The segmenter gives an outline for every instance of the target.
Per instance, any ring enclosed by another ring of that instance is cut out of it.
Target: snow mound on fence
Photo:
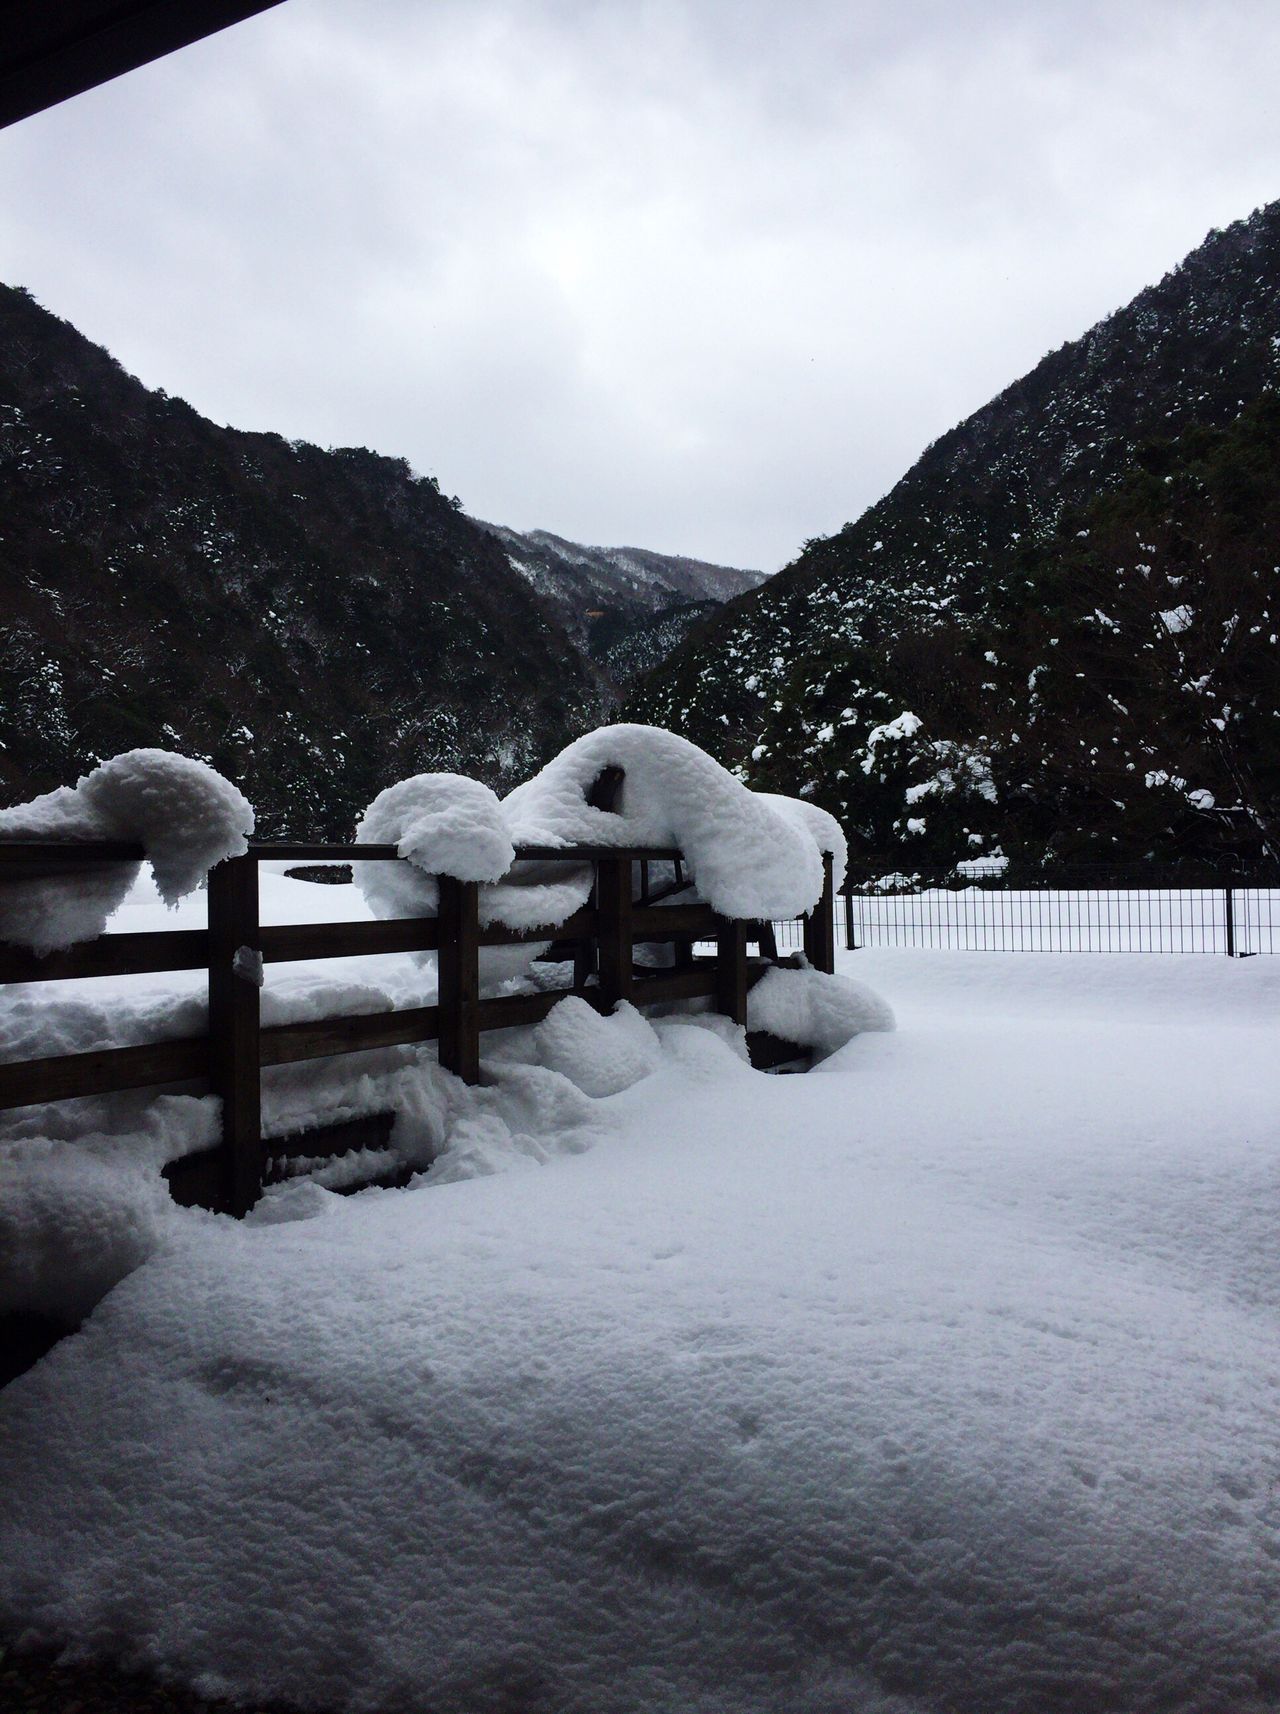
[[[830,975],[814,969],[774,967],[766,972],[748,994],[748,1029],[767,1032],[782,1040],[811,1048],[817,1058],[827,1058],[860,1033],[895,1029],[894,1012],[880,996],[860,982],[838,975]]]
[[[488,787],[465,776],[432,772],[403,780],[379,793],[356,827],[356,843],[393,843],[407,862],[369,861],[353,865],[353,877],[374,915],[387,919],[436,916],[439,909],[439,875],[480,883],[479,921],[527,930],[561,921],[586,902],[591,886],[591,869],[523,865],[513,877],[514,849],[500,800]],[[487,993],[524,971],[549,942],[504,948],[484,948],[480,955],[481,985]],[[420,954],[421,963],[434,957]]]
[[[357,864],[356,880],[377,915],[435,914],[439,901],[434,876],[443,872],[481,883],[480,920],[520,928],[554,927],[587,901],[590,869],[537,860],[512,865],[515,845],[679,848],[696,879],[698,895],[725,916],[754,921],[798,916],[812,909],[822,894],[824,851],[832,854],[835,886],[845,878],[846,842],[836,819],[812,804],[771,794],[753,793],[697,745],[659,728],[622,724],[599,729],[577,740],[502,801],[463,775],[427,774],[403,781],[380,794],[359,822],[357,841],[394,843],[414,868],[375,863]],[[604,769],[619,768],[625,776],[615,809],[594,808],[586,799]]]
[[[161,896],[169,906],[197,888],[217,862],[244,852],[254,825],[254,811],[236,787],[203,762],[166,751],[146,748],[127,752],[99,765],[72,787],[61,787],[29,802],[0,811],[0,840],[137,841],[143,845]],[[138,870],[135,863],[93,864],[65,877],[8,882],[0,894],[0,939],[45,954],[97,936],[129,891]]]
[[[847,861],[844,836],[834,819],[814,806],[752,792],[711,757],[689,741],[656,727],[621,724],[601,728],[576,740],[530,780],[514,789],[502,802],[515,844],[653,845],[680,848],[696,877],[699,895],[725,916],[750,920],[793,917],[811,910],[821,895],[823,879],[822,849],[832,851],[838,886]],[[620,800],[614,810],[593,809],[586,796],[604,769],[611,767],[624,771]]]
[[[495,794],[479,781],[450,773],[436,772],[414,776],[386,788],[373,800],[356,827],[356,843],[393,843],[412,868],[391,862],[372,862],[358,865],[355,878],[371,907],[380,916],[434,915],[438,909],[438,875],[446,874],[465,881],[496,882],[508,871],[514,859],[514,850],[504,822],[501,803]]]
[[[826,812],[801,800],[752,792],[696,745],[659,728],[622,724],[599,729],[573,742],[536,775],[500,801],[487,788],[461,775],[421,774],[385,789],[368,808],[357,829],[357,843],[393,843],[409,863],[357,862],[354,877],[373,913],[385,918],[437,915],[439,873],[480,883],[479,921],[524,930],[555,928],[589,900],[592,867],[547,860],[513,861],[516,845],[679,848],[694,878],[697,896],[726,916],[756,921],[799,916],[816,906],[823,888],[823,852],[832,853],[834,885],[840,886],[846,870],[846,842],[838,823]],[[547,943],[484,949],[481,955],[481,985],[487,993],[525,971]],[[606,768],[622,769],[624,781],[614,810],[596,809],[586,799]]]

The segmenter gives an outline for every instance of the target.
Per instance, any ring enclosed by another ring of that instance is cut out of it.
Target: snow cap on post
[[[244,853],[254,825],[254,810],[237,788],[204,762],[158,749],[142,748],[111,758],[80,779],[75,787],[61,787],[29,802],[0,811],[0,840],[83,842],[118,840],[142,844],[162,897],[170,906],[199,886],[215,863]],[[83,872],[8,883],[0,893],[0,939],[45,954],[98,936],[127,893],[137,874],[137,863],[86,863]]]
[[[371,803],[356,827],[356,843],[393,844],[410,867],[390,862],[356,864],[355,880],[377,916],[436,915],[438,904],[437,876],[444,873],[462,881],[497,882],[513,864],[514,852],[498,797],[483,783],[454,773],[436,772],[413,776],[384,789]]]
[[[812,909],[823,891],[822,849],[833,849],[841,878],[844,870],[844,841],[837,824],[821,810],[792,800],[753,793],[709,755],[687,740],[659,728],[630,724],[600,728],[569,745],[534,778],[513,790],[502,803],[515,844],[628,846],[653,845],[680,848],[695,873],[699,894],[724,916],[748,920],[791,917]],[[596,809],[587,801],[592,787],[606,768],[619,768],[625,777],[613,810]]]

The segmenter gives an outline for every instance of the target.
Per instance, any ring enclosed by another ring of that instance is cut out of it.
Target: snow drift
[[[753,920],[795,917],[814,909],[823,888],[823,851],[833,855],[834,883],[838,888],[845,874],[846,842],[837,822],[824,811],[802,801],[751,792],[703,751],[682,738],[657,728],[623,724],[600,729],[577,740],[501,802],[474,781],[447,774],[427,774],[391,787],[375,800],[358,826],[358,841],[394,843],[413,867],[373,862],[357,865],[356,881],[378,916],[433,915],[438,905],[435,875],[445,873],[481,883],[480,920],[523,929],[553,927],[586,902],[592,880],[589,866],[511,860],[516,845],[661,846],[682,851],[697,888],[681,897],[701,899],[725,916]],[[590,806],[587,796],[604,769],[624,770],[620,800],[613,811]]]
[[[1273,1714],[1280,1675],[1279,1255],[1274,1210],[1280,1163],[1272,960],[1050,958],[902,952],[852,954],[889,992],[909,1029],[863,1036],[815,1077],[753,1077],[712,1032],[684,1022],[653,1027],[719,1058],[673,1057],[617,1095],[576,1101],[612,1125],[591,1150],[524,1172],[342,1200],[307,1185],[279,1197],[279,1224],[194,1223],[104,1301],[85,1328],[0,1397],[0,1632],[151,1668],[244,1704],[443,1714],[1084,1714]],[[512,1067],[509,1075],[568,1091],[547,1069]]]
[[[135,749],[101,764],[72,787],[61,787],[26,804],[0,810],[0,840],[137,841],[143,845],[160,895],[170,906],[199,886],[215,863],[244,852],[255,821],[252,809],[238,789],[203,762],[157,749]],[[83,870],[64,877],[12,882],[0,889],[0,939],[44,954],[99,935],[128,892],[137,872],[137,864],[87,864]]]
[[[686,855],[694,886],[678,895],[754,918],[813,908],[822,890],[824,849],[843,874],[844,842],[834,821],[805,803],[756,796],[691,744],[655,729],[619,725],[581,739],[503,802],[479,782],[438,772],[400,782],[379,794],[359,823],[359,843],[393,844],[407,861],[357,862],[354,879],[370,913],[388,917],[437,913],[440,874],[479,883],[481,920],[551,931],[589,896],[591,865],[514,860],[517,843],[678,846]],[[580,1151],[610,1128],[600,1106],[676,1060],[715,1076],[739,1068],[746,1052],[743,1030],[688,1003],[651,1022],[627,1004],[604,1017],[580,999],[563,999],[537,1028],[485,1036],[486,1089],[469,1090],[440,1068],[434,1045],[411,1046],[267,1069],[262,1088],[263,1134],[281,1138],[380,1111],[396,1115],[386,1147],[340,1160],[295,1160],[288,1170],[332,1191],[393,1171],[425,1172],[438,1184]],[[216,1143],[217,1101],[142,1090],[0,1115],[0,1304],[76,1321],[118,1280],[168,1241],[189,1217],[171,1206],[158,1176],[163,1164]],[[140,750],[103,765],[76,785],[2,814],[0,836],[139,839],[150,857],[158,900],[172,905],[196,887],[211,863],[242,850],[253,813],[238,792],[201,762]],[[200,1034],[207,1023],[203,979],[196,973],[0,989],[0,1017],[7,1056],[20,1060]],[[436,995],[433,954],[273,968],[261,997],[264,1026],[432,1003]],[[136,877],[136,865],[114,865],[2,892],[8,934],[44,951],[99,932]],[[758,1004],[786,1021],[789,1038],[827,1053],[857,1028],[876,1027],[835,979],[781,972]],[[347,887],[310,888],[264,869],[259,877],[264,921],[312,920],[318,903],[342,919],[360,914]],[[484,988],[564,985],[565,971],[531,965],[548,940],[481,952]],[[626,778],[615,811],[591,808],[586,795],[604,767],[622,767]],[[267,1198],[276,1215],[308,1204],[294,1185]],[[130,910],[127,928],[164,926]]]

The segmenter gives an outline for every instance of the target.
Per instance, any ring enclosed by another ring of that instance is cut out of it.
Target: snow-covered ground
[[[1280,1055],[1280,966],[1270,960],[871,951],[841,957],[898,1012],[898,1033],[861,1035],[807,1077],[760,1077],[703,1028],[667,1030],[657,1068],[624,1092],[593,1100],[594,1146],[496,1175],[343,1199],[295,1186],[270,1224],[191,1218],[39,1366],[0,1395],[0,1623],[7,1634],[120,1657],[243,1699],[453,1714],[1086,1714],[1103,1709],[1257,1714],[1280,1704]]]

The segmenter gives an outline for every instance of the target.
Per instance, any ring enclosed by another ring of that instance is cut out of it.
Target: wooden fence
[[[482,1032],[538,1023],[565,994],[576,994],[603,1012],[625,998],[638,1006],[696,998],[745,1025],[748,989],[777,954],[769,925],[724,919],[705,905],[669,902],[689,886],[680,852],[663,848],[521,846],[516,859],[594,866],[591,902],[553,930],[517,930],[479,923],[479,885],[441,875],[437,917],[267,926],[259,918],[258,865],[265,860],[297,864],[402,861],[395,846],[252,842],[247,854],[218,864],[208,876],[208,928],[110,934],[45,957],[0,944],[0,983],[16,983],[204,969],[208,980],[208,1027],[201,1036],[0,1064],[0,1109],[167,1084],[201,1083],[222,1099],[222,1139],[218,1148],[175,1162],[166,1172],[176,1199],[242,1215],[258,1199],[271,1156],[342,1152],[362,1140],[348,1127],[304,1148],[264,1141],[261,1122],[262,1068],[391,1046],[437,1041],[440,1063],[471,1084],[479,1079]],[[438,960],[438,999],[435,1005],[261,1027],[260,990],[264,963],[435,950]],[[553,957],[574,964],[572,988],[492,998],[480,997],[479,950],[554,938]],[[125,843],[0,843],[0,882],[80,874],[95,864],[141,861],[142,848]],[[826,856],[823,900],[804,920],[804,951],[815,968],[834,969],[832,860]],[[645,942],[674,945],[673,966],[655,971],[635,965],[634,947]],[[757,1063],[775,1062],[795,1047],[758,1038],[752,1044]],[[674,864],[676,880],[650,890],[650,864]],[[697,956],[695,946],[714,941],[714,957]]]

